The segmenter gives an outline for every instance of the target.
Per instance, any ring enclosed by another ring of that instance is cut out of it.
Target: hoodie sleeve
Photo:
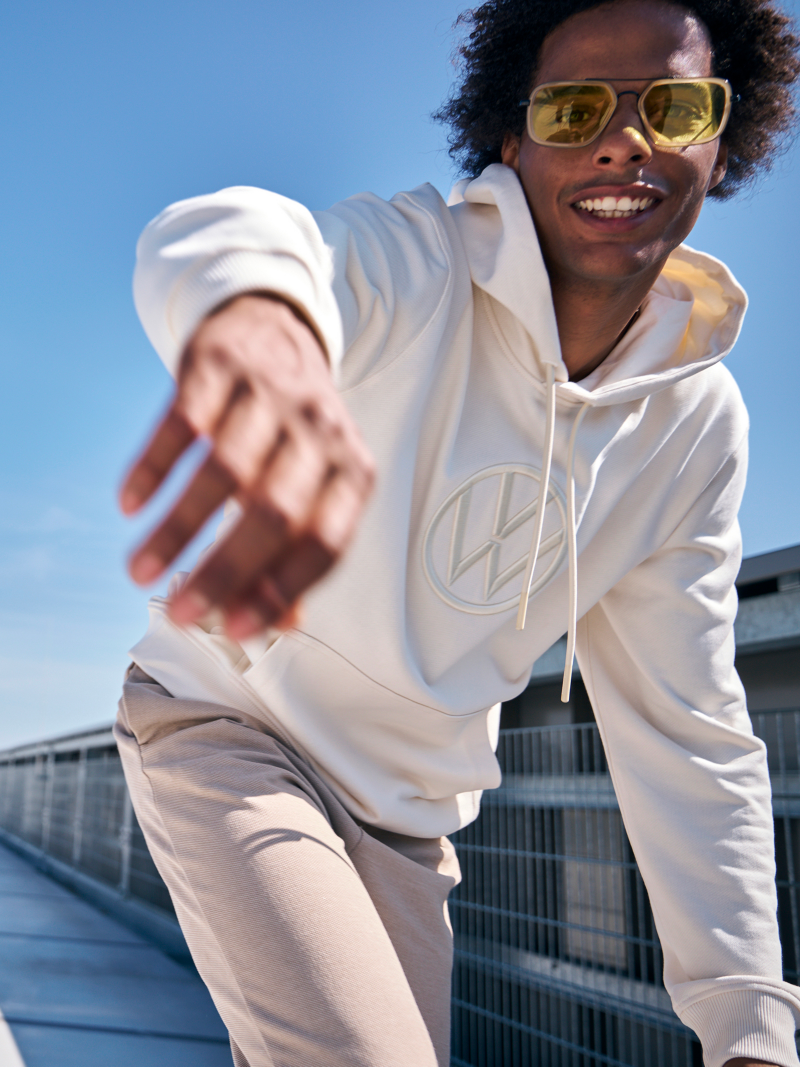
[[[783,982],[777,920],[771,792],[764,744],[753,735],[742,687],[734,668],[733,626],[737,605],[734,583],[742,554],[736,514],[744,485],[746,455],[744,445],[723,466],[663,546],[613,587],[580,621],[577,654],[602,735],[624,822],[649,894],[664,955],[664,981],[678,1016],[700,1036],[707,1067],[719,1067],[739,1055],[789,1067],[798,1063],[794,1040],[795,1018],[800,1016],[798,989]]]
[[[434,187],[426,186],[387,202],[367,193],[314,215],[302,205],[275,193],[248,187],[237,187],[173,204],[149,224],[139,240],[134,281],[134,302],[148,337],[171,373],[175,373],[183,349],[202,318],[228,299],[244,292],[273,292],[298,308],[313,326],[337,375],[346,352],[352,351],[346,370],[347,385],[364,376],[380,361],[403,349],[428,322],[441,302],[450,274],[449,213]]]

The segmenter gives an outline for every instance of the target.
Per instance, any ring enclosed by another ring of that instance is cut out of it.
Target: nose
[[[593,159],[595,165],[603,169],[622,169],[632,164],[639,166],[646,165],[653,157],[653,148],[645,137],[639,114],[633,101],[620,100],[615,115],[594,146]]]

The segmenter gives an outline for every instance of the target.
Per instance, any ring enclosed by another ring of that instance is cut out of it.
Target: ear
[[[707,190],[711,189],[718,185],[722,180],[727,172],[728,146],[724,141],[720,141],[716,161],[712,171]]]
[[[519,173],[519,165],[520,137],[507,133],[504,138],[501,150],[501,157],[503,164],[512,168],[515,172]]]

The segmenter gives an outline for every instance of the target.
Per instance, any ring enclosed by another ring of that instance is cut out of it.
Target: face
[[[646,137],[634,95],[622,95],[610,123],[595,141],[581,148],[554,148],[533,143],[526,132],[519,138],[508,137],[503,147],[503,162],[517,170],[532,213],[553,283],[624,282],[639,276],[656,276],[670,252],[686,238],[698,217],[706,192],[724,177],[726,150],[720,140],[679,148],[655,148]],[[632,89],[638,93],[655,78],[712,75],[711,45],[705,27],[686,10],[663,0],[618,0],[570,17],[546,38],[533,83],[593,79],[610,80],[618,93]],[[640,208],[631,217],[601,218],[592,208],[592,201],[606,197],[639,199]]]

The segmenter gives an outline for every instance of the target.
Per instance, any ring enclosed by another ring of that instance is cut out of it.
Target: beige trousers
[[[449,1060],[451,936],[445,899],[461,875],[449,840],[410,838],[357,823],[308,764],[249,715],[210,703],[176,699],[135,666],[126,679],[115,733],[135,811],[155,862],[168,887],[193,958],[230,1033],[235,1067],[447,1067]]]

